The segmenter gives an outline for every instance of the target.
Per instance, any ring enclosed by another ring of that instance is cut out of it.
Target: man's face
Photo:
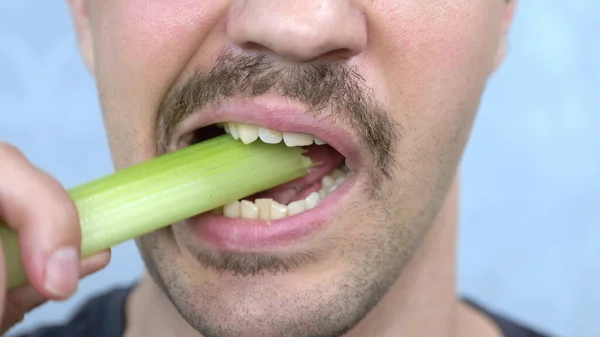
[[[408,259],[426,234],[455,175],[486,81],[500,58],[509,10],[503,0],[299,0],[289,1],[247,0],[225,1],[71,0],[84,56],[96,79],[115,167],[124,168],[207,137],[212,131],[208,124],[232,122],[262,126],[259,140],[280,141],[280,131],[311,134],[331,145],[311,145],[308,153],[322,163],[309,179],[264,193],[263,197],[276,200],[229,205],[226,216],[207,215],[154,232],[136,241],[150,273],[188,323],[205,336],[338,336],[361,320],[399,277]],[[256,137],[256,126],[227,126],[250,140]],[[333,179],[342,178],[333,192],[321,178],[336,169]],[[288,213],[287,218],[267,222],[251,218],[277,215]],[[283,207],[311,195],[314,190],[319,199]],[[302,145],[301,137],[286,135],[288,141]]]

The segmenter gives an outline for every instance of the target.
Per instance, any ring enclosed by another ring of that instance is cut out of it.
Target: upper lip
[[[282,97],[261,97],[251,99],[229,99],[214,106],[208,105],[194,112],[177,125],[169,142],[169,150],[172,151],[188,145],[183,141],[198,129],[216,123],[232,122],[252,124],[283,132],[311,134],[323,140],[346,158],[346,164],[351,170],[356,171],[360,165],[360,160],[358,142],[356,136],[337,121],[341,118],[330,118],[330,112],[326,111],[315,113],[307,112],[306,108]],[[322,120],[321,115],[328,118]]]

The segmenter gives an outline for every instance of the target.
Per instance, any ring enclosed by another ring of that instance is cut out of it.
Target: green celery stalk
[[[289,148],[282,144],[270,145],[258,141],[247,145],[235,140],[227,134],[119,171],[113,174],[68,191],[78,210],[82,231],[82,257],[87,257],[116,245],[201,213],[209,211],[231,202],[304,176],[313,165],[309,157],[303,156],[304,150],[298,147]],[[21,263],[17,233],[0,222],[0,238],[4,252],[7,275],[7,289],[11,290],[28,282]]]

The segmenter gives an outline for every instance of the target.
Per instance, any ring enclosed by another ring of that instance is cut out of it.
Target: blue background
[[[593,0],[522,0],[512,33],[509,58],[492,80],[484,98],[480,115],[464,160],[462,227],[460,238],[460,291],[476,298],[495,309],[512,314],[527,323],[541,327],[559,336],[600,337],[600,261],[600,216],[598,212],[600,184],[600,123],[600,27],[600,2]],[[0,4],[0,139],[15,144],[36,164],[48,171],[69,188],[113,171],[101,122],[94,85],[84,68],[77,50],[65,1],[2,0]],[[144,270],[132,242],[116,247],[112,264],[104,271],[84,281],[77,296],[66,303],[51,303],[30,314],[18,330],[64,319],[75,306],[92,293],[111,285],[126,284],[136,279]]]

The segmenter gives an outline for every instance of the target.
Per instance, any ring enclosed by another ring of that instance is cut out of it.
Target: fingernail
[[[65,297],[70,295],[76,290],[79,276],[79,255],[76,249],[72,247],[64,247],[57,250],[49,256],[46,265],[46,276],[44,285],[46,290],[59,297]]]

